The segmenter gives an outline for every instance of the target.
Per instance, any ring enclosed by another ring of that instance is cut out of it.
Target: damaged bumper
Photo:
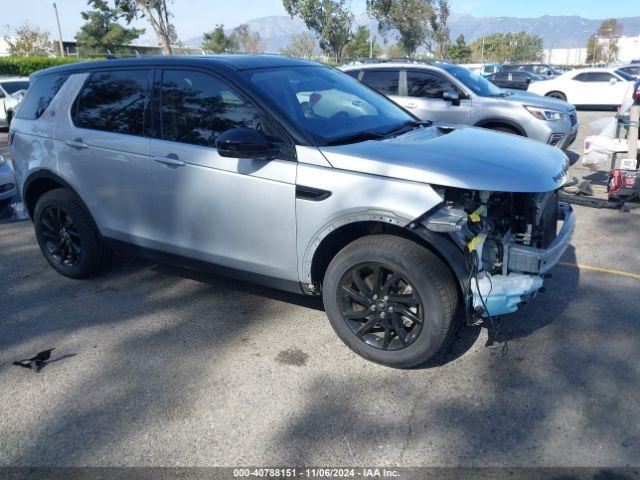
[[[556,265],[570,244],[575,227],[575,213],[569,204],[559,203],[558,219],[564,221],[559,233],[549,248],[543,249],[533,248],[520,245],[511,245],[505,251],[505,261],[506,271],[501,275],[492,275],[488,273],[472,282],[471,288],[473,295],[473,307],[484,317],[500,315],[516,312],[520,303],[528,301],[535,296],[543,285],[543,275]]]

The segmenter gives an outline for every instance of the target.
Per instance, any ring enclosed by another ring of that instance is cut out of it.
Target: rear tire
[[[326,312],[333,328],[342,341],[353,351],[364,358],[380,364],[396,368],[411,368],[435,359],[446,352],[455,326],[459,320],[456,316],[458,301],[458,291],[453,274],[443,261],[427,249],[409,240],[391,235],[371,235],[354,241],[338,253],[329,264],[323,283],[323,298]]]
[[[77,279],[88,278],[96,275],[104,267],[107,257],[107,251],[93,225],[90,215],[71,191],[62,188],[46,192],[38,199],[34,213],[34,224],[36,236],[40,249],[51,266],[59,273],[67,277]]]
[[[561,92],[555,91],[551,92],[550,92],[545,95],[547,97],[558,99],[566,102],[568,100],[567,99],[566,95]]]

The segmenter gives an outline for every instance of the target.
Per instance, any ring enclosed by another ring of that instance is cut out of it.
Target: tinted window
[[[588,72],[577,75],[574,79],[579,81],[586,82],[609,82],[612,78],[616,78],[611,74],[607,72]]]
[[[514,72],[512,75],[512,81],[521,82],[522,82],[526,81],[529,77],[527,74],[518,72]]]
[[[29,81],[9,81],[7,82],[2,82],[2,86],[5,91],[9,94],[13,94],[20,90],[25,90],[29,88]]]
[[[139,136],[143,135],[144,111],[149,73],[148,70],[125,70],[109,72],[94,72],[84,86],[74,106],[74,122],[77,127]]]
[[[16,117],[20,118],[33,120],[39,118],[48,106],[68,77],[68,75],[46,75],[38,78],[28,91],[17,112]]]
[[[445,91],[457,90],[451,81],[439,74],[433,72],[423,71],[407,71],[407,79],[408,95],[413,97],[436,98],[441,99]]]
[[[215,147],[215,140],[219,134],[229,129],[242,127],[262,131],[260,117],[256,108],[242,99],[234,89],[215,77],[204,73],[189,71],[166,70],[163,74],[161,94],[161,117],[162,139],[211,147]]]
[[[508,81],[509,79],[509,74],[507,73],[497,73],[499,74],[495,74],[490,77],[491,80],[500,81]]]
[[[350,76],[354,78],[358,79],[360,72],[360,70],[351,70],[349,71],[343,72]]]
[[[366,69],[364,73],[362,80],[364,83],[378,91],[387,95],[398,95],[399,75],[399,70],[370,70]]]

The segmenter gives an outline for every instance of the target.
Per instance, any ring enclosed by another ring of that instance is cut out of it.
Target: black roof
[[[155,66],[206,66],[235,71],[255,69],[312,66],[320,65],[314,62],[291,58],[279,55],[257,55],[225,54],[227,55],[197,56],[154,56],[104,60],[85,62],[79,62],[46,69],[36,72],[33,76],[54,73],[68,73],[81,72],[96,69],[126,67]]]

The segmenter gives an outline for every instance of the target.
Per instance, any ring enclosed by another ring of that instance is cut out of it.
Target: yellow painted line
[[[640,274],[633,273],[599,267],[592,266],[581,264],[572,263],[566,262],[558,262],[559,266],[560,265],[577,268],[583,270],[595,271],[598,272],[611,274],[635,279],[640,280]]]

